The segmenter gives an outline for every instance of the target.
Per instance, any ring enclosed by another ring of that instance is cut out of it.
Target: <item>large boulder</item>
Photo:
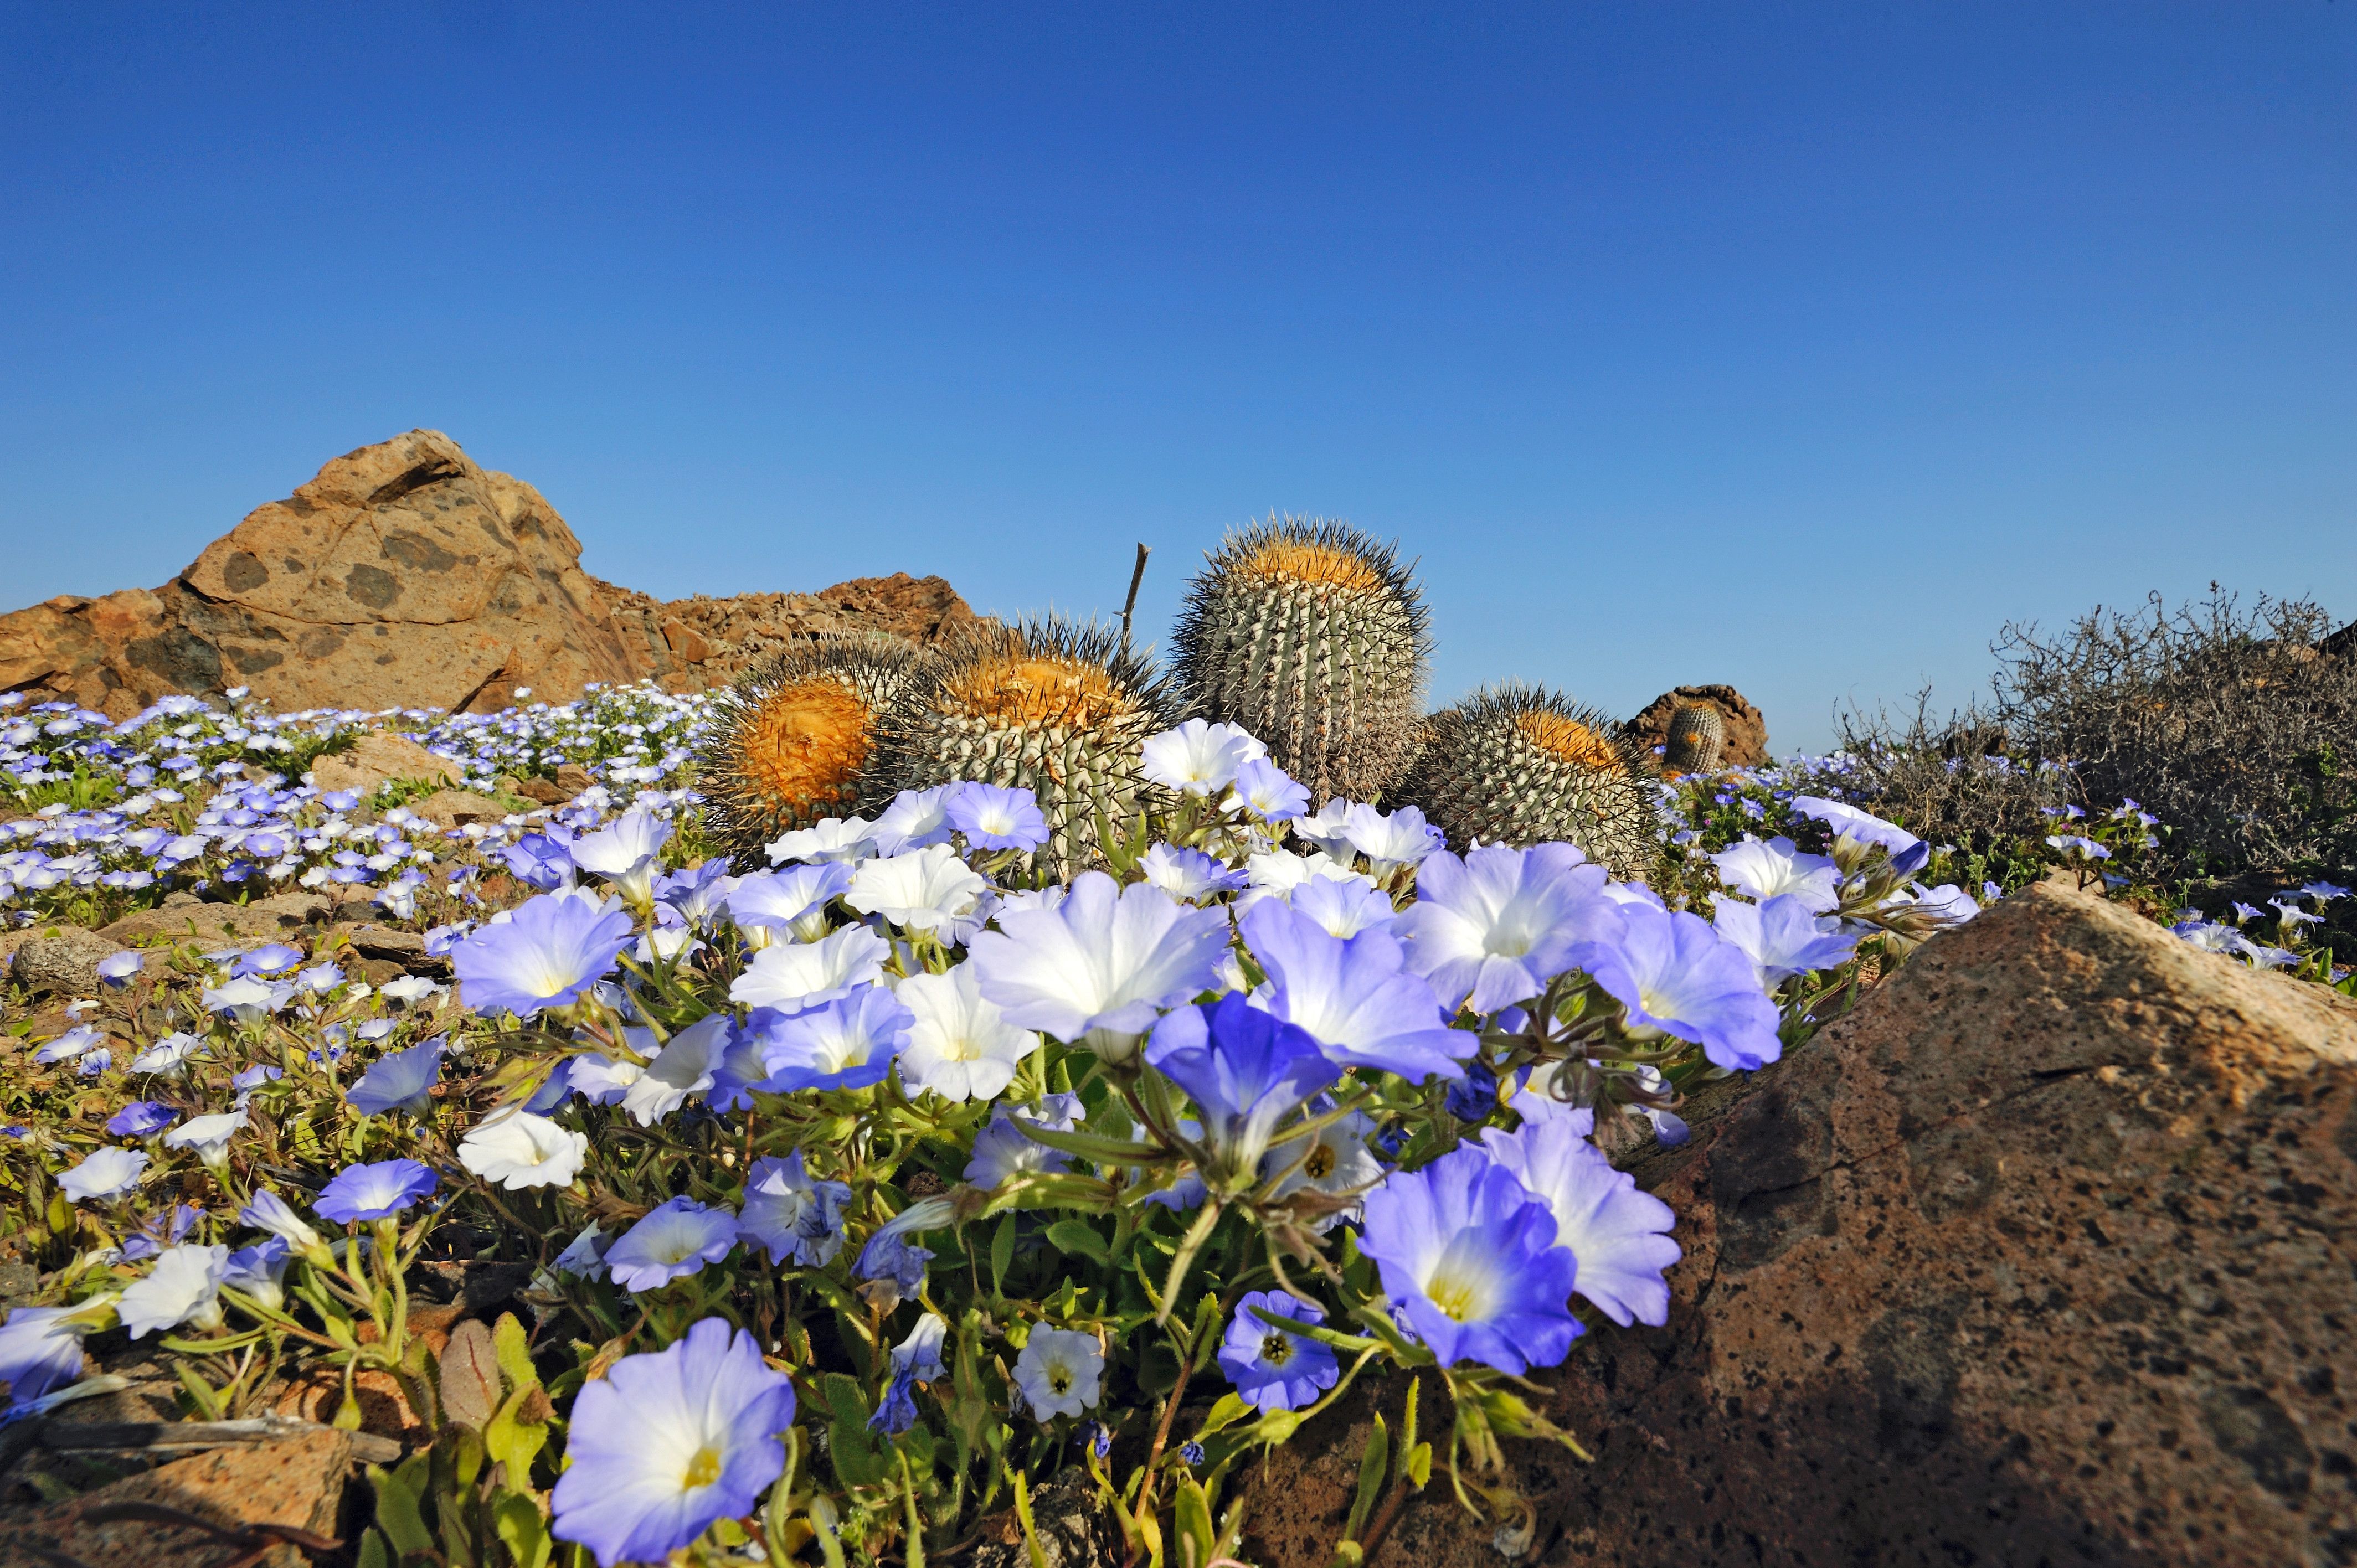
[[[1630,722],[1629,732],[1641,746],[1650,748],[1665,745],[1673,717],[1680,708],[1701,705],[1717,710],[1724,725],[1724,739],[1717,765],[1723,768],[1752,768],[1770,762],[1769,739],[1761,712],[1730,685],[1715,683],[1676,687],[1654,699]]]
[[[2357,1445],[2349,1402],[2357,1368],[2348,1347],[2357,1238],[2357,1003],[2193,949],[2150,923],[2083,894],[2040,885],[1928,942],[1895,977],[1782,1065],[1702,1097],[1688,1146],[1650,1152],[1631,1168],[1678,1211],[1684,1255],[1666,1329],[1597,1330],[1560,1373],[1552,1415],[1588,1444],[1592,1466],[1525,1446],[1520,1483],[1539,1506],[1538,1562],[1617,1564],[2338,1564],[2357,1559]],[[1271,1568],[1322,1568],[1364,1438],[1364,1409],[1341,1412],[1257,1485],[1265,1522],[1252,1541]],[[1497,1563],[1490,1527],[1467,1520],[1438,1479],[1380,1553],[1375,1568]]]
[[[788,640],[877,630],[929,641],[973,614],[941,578],[865,578],[817,593],[663,602],[601,583],[580,569],[581,545],[554,508],[528,483],[480,467],[444,434],[419,429],[333,460],[287,499],[257,509],[164,587],[118,591],[95,599],[66,596],[0,617],[0,690],[27,689],[124,718],[167,693],[211,696],[242,684],[284,712],[314,707],[495,711],[525,687],[541,700],[570,701],[588,683],[657,679],[676,691],[726,683],[759,652]]]

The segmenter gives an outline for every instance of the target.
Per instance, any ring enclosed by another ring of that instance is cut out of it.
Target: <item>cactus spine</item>
[[[857,811],[865,800],[875,755],[877,722],[919,664],[917,653],[897,639],[869,636],[794,647],[755,668],[716,701],[700,757],[699,788],[705,797],[704,822],[740,870],[767,866],[765,845],[787,832]]]
[[[1725,723],[1717,708],[1706,704],[1691,704],[1678,708],[1673,715],[1666,733],[1663,763],[1665,769],[1677,774],[1706,772],[1717,768],[1724,746]]]
[[[1273,517],[1229,536],[1193,583],[1176,635],[1178,678],[1192,714],[1239,725],[1268,746],[1274,760],[1321,801],[1338,795],[1365,800],[1394,786],[1414,757],[1430,650],[1426,610],[1397,553],[1341,522]]]
[[[1144,797],[1159,791],[1143,777],[1140,744],[1175,721],[1175,706],[1166,682],[1150,663],[1127,653],[1112,629],[1050,618],[1010,627],[985,626],[963,635],[931,659],[886,714],[879,730],[879,794],[963,779],[1032,789],[1051,836],[1033,858],[1036,867],[1065,878],[1100,860],[1099,815],[1119,827],[1133,820]]]
[[[1398,793],[1402,800],[1418,805],[1460,854],[1477,841],[1523,846],[1544,842],[1569,842],[1621,880],[1649,875],[1661,850],[1652,794],[1635,748],[1613,722],[1544,688],[1509,684],[1485,690],[1426,720],[1424,748]]]

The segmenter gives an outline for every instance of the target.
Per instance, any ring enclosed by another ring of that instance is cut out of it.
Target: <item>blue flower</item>
[[[1487,1119],[1495,1109],[1498,1098],[1498,1080],[1489,1070],[1477,1063],[1467,1066],[1464,1078],[1450,1086],[1445,1097],[1444,1107],[1449,1115],[1460,1122],[1478,1122]]]
[[[104,1130],[111,1134],[121,1136],[145,1137],[159,1132],[178,1120],[180,1112],[173,1107],[159,1101],[138,1101],[128,1103],[104,1124]]]
[[[1264,821],[1275,822],[1294,820],[1308,811],[1308,789],[1285,773],[1275,762],[1263,756],[1245,762],[1235,771],[1232,791],[1227,803],[1232,807],[1241,806]]]
[[[1581,943],[1576,957],[1599,986],[1624,1004],[1628,1023],[1701,1044],[1710,1062],[1728,1069],[1752,1070],[1781,1057],[1780,1014],[1762,990],[1750,956],[1698,917],[1635,902],[1620,906],[1620,929],[1609,940]]]
[[[1482,1014],[1542,994],[1550,980],[1572,967],[1573,948],[1612,932],[1614,905],[1601,894],[1607,875],[1570,844],[1544,843],[1524,851],[1496,844],[1472,850],[1461,859],[1445,851],[1434,854],[1417,868],[1418,899],[1402,914],[1395,927],[1407,940],[1406,966],[1430,983],[1443,1008],[1452,1011],[1467,1003]]]
[[[242,1292],[271,1310],[282,1306],[284,1299],[283,1278],[290,1254],[286,1241],[272,1236],[264,1240],[230,1253],[222,1286]]]
[[[1163,1009],[1190,999],[1214,984],[1231,931],[1225,911],[1183,906],[1159,888],[1142,885],[1121,887],[1101,871],[1080,875],[1058,906],[1003,910],[998,931],[977,934],[969,947],[978,988],[1016,1027],[1040,1031],[1069,1043],[1083,1043],[1111,1061],[1126,1061]]]
[[[1248,945],[1271,982],[1263,1002],[1273,1015],[1304,1030],[1337,1065],[1391,1071],[1417,1083],[1434,1075],[1454,1079],[1480,1042],[1471,1032],[1449,1028],[1431,983],[1407,969],[1414,961],[1399,939],[1385,929],[1367,929],[1343,940],[1308,916],[1272,897],[1252,907],[1241,922]]]
[[[553,831],[525,834],[518,843],[500,851],[499,856],[514,877],[544,891],[551,891],[572,883],[576,871],[569,848],[570,834],[560,827]]]
[[[717,1318],[705,1318],[662,1352],[625,1357],[577,1394],[568,1430],[568,1466],[554,1492],[553,1535],[588,1546],[604,1568],[628,1562],[659,1562],[701,1535],[716,1520],[751,1513],[760,1494],[784,1471],[784,1451],[780,1436],[794,1421],[796,1403],[790,1378],[768,1367],[751,1336]]]
[[[272,943],[243,954],[233,962],[231,972],[233,977],[276,975],[301,963],[304,956],[300,950],[285,943]]]
[[[859,1089],[881,1082],[888,1074],[914,1018],[909,1009],[883,986],[871,985],[818,1007],[778,1020],[762,1035],[761,1060],[770,1076],[754,1088],[776,1093],[818,1089]]]
[[[878,854],[889,856],[948,842],[954,832],[946,812],[948,796],[959,786],[944,784],[919,790],[901,790],[876,822],[874,832]]]
[[[1634,1176],[1618,1170],[1587,1136],[1590,1120],[1557,1115],[1533,1119],[1512,1133],[1488,1128],[1481,1136],[1492,1157],[1549,1208],[1557,1224],[1555,1246],[1570,1251],[1577,1262],[1576,1292],[1625,1328],[1634,1320],[1659,1326],[1666,1322],[1670,1294],[1663,1273],[1682,1257],[1681,1248],[1668,1237],[1676,1216],[1665,1202],[1637,1189]]]
[[[1027,1406],[1042,1424],[1060,1414],[1076,1418],[1099,1401],[1104,1360],[1103,1347],[1092,1334],[1042,1326],[1033,1326],[1019,1355],[1013,1373],[1010,1396]]]
[[[1180,1445],[1178,1453],[1183,1463],[1191,1467],[1200,1467],[1206,1460],[1206,1451],[1200,1441],[1189,1440]]]
[[[707,1264],[724,1260],[740,1236],[737,1218],[725,1208],[709,1208],[683,1195],[673,1197],[647,1214],[614,1242],[604,1257],[615,1283],[634,1294],[658,1289],[674,1281],[698,1273]]]
[[[922,1287],[925,1263],[935,1254],[909,1241],[909,1235],[948,1224],[955,1215],[954,1206],[946,1198],[935,1197],[915,1202],[872,1235],[859,1256],[856,1271],[862,1279],[891,1278],[904,1297],[914,1297]]]
[[[436,1191],[439,1183],[433,1170],[412,1159],[396,1159],[349,1166],[329,1182],[313,1206],[317,1213],[339,1223],[372,1220],[403,1211]]]
[[[437,1082],[447,1038],[438,1036],[406,1049],[382,1057],[346,1091],[347,1101],[363,1116],[379,1116],[399,1110],[422,1118],[431,1110],[431,1091]]]
[[[939,1353],[948,1326],[943,1319],[930,1312],[922,1315],[905,1340],[891,1352],[892,1372],[882,1401],[867,1423],[869,1431],[896,1435],[912,1427],[918,1415],[912,1393],[915,1383],[931,1381],[946,1373]]]
[[[1252,1178],[1276,1130],[1310,1098],[1337,1080],[1340,1072],[1307,1032],[1251,1005],[1243,993],[1231,992],[1212,1004],[1175,1009],[1156,1028],[1145,1059],[1193,1100],[1204,1126],[1204,1138],[1221,1167],[1216,1178]]]
[[[996,1187],[1018,1175],[1072,1169],[1073,1158],[1027,1135],[1023,1127],[1032,1124],[1051,1132],[1077,1131],[1082,1112],[1078,1095],[1066,1093],[1042,1096],[1035,1117],[1018,1118],[1005,1105],[995,1109],[990,1122],[975,1139],[962,1179],[979,1187]]]
[[[739,1228],[744,1240],[765,1248],[773,1265],[782,1266],[790,1262],[803,1267],[820,1267],[834,1259],[845,1240],[845,1212],[851,1197],[851,1187],[841,1182],[811,1177],[805,1172],[803,1152],[798,1148],[783,1158],[765,1157],[754,1163],[746,1181]]]
[[[608,914],[577,897],[541,896],[519,907],[510,920],[484,926],[452,950],[451,961],[466,1006],[479,1013],[510,1012],[521,1016],[570,1004],[613,969],[619,954],[636,935],[630,917],[620,909]]]
[[[943,805],[947,820],[974,848],[1031,850],[1047,842],[1049,829],[1032,791],[1027,789],[994,786],[967,780],[952,787]]]
[[[1544,1205],[1480,1148],[1461,1147],[1416,1172],[1394,1175],[1366,1197],[1361,1251],[1376,1261],[1383,1288],[1412,1329],[1445,1365],[1472,1359],[1512,1374],[1560,1361],[1582,1329],[1567,1308],[1577,1270],[1572,1253],[1555,1245],[1557,1226]]]
[[[1232,1317],[1217,1357],[1221,1367],[1246,1404],[1263,1411],[1297,1410],[1312,1403],[1339,1380],[1339,1363],[1331,1347],[1287,1331],[1266,1319],[1279,1318],[1313,1325],[1324,1322],[1323,1309],[1284,1292],[1252,1292],[1243,1297]]]
[[[25,1407],[51,1391],[75,1382],[81,1376],[82,1362],[81,1338],[91,1330],[88,1322],[73,1321],[74,1307],[44,1308],[20,1305],[11,1311],[0,1331],[0,1380],[8,1385],[11,1406]]]

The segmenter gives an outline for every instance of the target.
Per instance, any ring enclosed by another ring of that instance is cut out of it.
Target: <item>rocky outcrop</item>
[[[2357,1553],[2357,1455],[2348,1334],[2357,1239],[2357,1006],[2319,987],[2247,970],[2093,897],[2041,885],[1929,941],[1890,982],[1784,1064],[1704,1098],[1689,1145],[1651,1153],[1631,1169],[1678,1211],[1684,1256],[1666,1330],[1599,1328],[1560,1373],[1553,1414],[1595,1453],[1592,1466],[1525,1448],[1520,1483],[1540,1509],[1534,1559],[1550,1564],[2342,1563]],[[1244,1553],[1274,1568],[1321,1568],[1348,1500],[1366,1426],[1363,1407],[1275,1457],[1254,1490],[1263,1520]],[[1463,1517],[1438,1477],[1372,1568],[1495,1565],[1491,1528]]]
[[[1724,739],[1717,765],[1723,768],[1751,768],[1770,761],[1768,735],[1761,712],[1728,684],[1679,686],[1653,700],[1629,723],[1630,733],[1640,746],[1649,748],[1665,746],[1674,714],[1682,707],[1699,705],[1717,709],[1724,723]]]
[[[587,683],[656,678],[675,691],[724,684],[760,652],[793,639],[877,629],[928,641],[973,615],[942,579],[862,579],[815,594],[767,594],[666,603],[598,582],[580,570],[580,543],[551,504],[527,483],[482,468],[441,433],[420,430],[338,457],[287,499],[256,510],[164,587],[58,598],[0,618],[0,690],[30,690],[124,718],[167,693],[214,695],[242,684],[283,712],[314,707],[497,710],[525,687],[541,700],[570,700]]]

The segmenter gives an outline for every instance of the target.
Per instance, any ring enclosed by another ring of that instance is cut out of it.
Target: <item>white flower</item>
[[[1294,820],[1291,825],[1294,834],[1318,851],[1333,859],[1347,860],[1353,853],[1347,824],[1354,803],[1345,799],[1338,798],[1329,800],[1317,813]]]
[[[577,839],[568,847],[575,865],[605,877],[617,894],[633,906],[643,906],[651,900],[652,881],[659,869],[659,853],[672,834],[672,824],[645,811],[633,810],[608,827]]]
[[[191,1243],[177,1246],[160,1253],[151,1273],[125,1289],[116,1306],[123,1325],[135,1339],[188,1322],[203,1329],[218,1327],[222,1320],[217,1294],[228,1273],[229,1247],[220,1244],[208,1246]]]
[[[57,1178],[59,1190],[72,1202],[111,1199],[133,1191],[149,1161],[145,1153],[110,1146],[96,1149],[71,1170],[66,1171]]]
[[[1063,902],[1054,909],[1000,910],[997,932],[985,931],[973,939],[971,961],[981,992],[1001,1007],[1009,1022],[1073,1043],[1083,1041],[1109,1061],[1127,1060],[1164,1008],[1189,999],[1211,985],[1231,934],[1226,912],[1181,905],[1160,889],[1140,884],[1120,888],[1106,874],[1092,871],[1074,879]]]
[[[478,1176],[512,1190],[539,1187],[564,1187],[573,1182],[586,1156],[587,1139],[584,1133],[565,1128],[551,1119],[517,1109],[478,1126],[462,1140],[457,1155],[463,1166]]]
[[[1766,842],[1748,838],[1709,857],[1724,884],[1760,902],[1781,894],[1799,897],[1811,914],[1822,914],[1838,906],[1840,873],[1835,862],[1827,857],[1800,854],[1791,838],[1780,836]]]
[[[1344,832],[1351,847],[1367,857],[1379,875],[1394,867],[1416,865],[1435,851],[1445,847],[1445,838],[1439,830],[1429,825],[1419,809],[1405,805],[1386,815],[1369,804],[1353,805],[1345,817]]]
[[[730,1017],[726,1012],[710,1015],[677,1033],[654,1057],[650,1066],[628,1087],[621,1102],[640,1126],[650,1126],[683,1105],[688,1098],[709,1090],[715,1080],[715,1072],[728,1047]]]
[[[945,942],[964,940],[980,925],[974,915],[987,882],[963,862],[949,844],[938,843],[919,850],[860,864],[844,901],[861,914],[876,915],[909,931],[938,931]]]
[[[1142,746],[1143,772],[1149,780],[1190,795],[1206,796],[1227,787],[1243,764],[1267,755],[1266,746],[1240,727],[1230,724],[1211,724],[1197,717],[1146,739]]]
[[[1095,1338],[1089,1334],[1041,1326],[1032,1329],[1014,1368],[1013,1381],[1041,1423],[1059,1414],[1077,1417],[1097,1402],[1104,1354]]]
[[[749,1005],[794,1012],[822,1004],[878,980],[890,946],[865,926],[848,926],[817,941],[764,948],[756,953],[748,968],[731,983],[730,1000]]]
[[[167,1147],[192,1149],[206,1165],[218,1168],[226,1163],[228,1143],[233,1134],[247,1125],[246,1112],[238,1110],[193,1118],[165,1134],[164,1142]]]
[[[858,861],[876,854],[875,828],[867,820],[856,816],[846,819],[825,818],[813,828],[791,832],[764,846],[772,865],[794,862]]]
[[[1367,1137],[1376,1129],[1372,1119],[1354,1112],[1310,1135],[1275,1145],[1265,1157],[1261,1172],[1264,1178],[1289,1170],[1274,1195],[1280,1197],[1307,1187],[1329,1195],[1356,1194],[1372,1186],[1383,1175],[1383,1168],[1368,1147]],[[1362,1206],[1356,1204],[1312,1221],[1309,1228],[1321,1235],[1344,1219],[1357,1217]]]
[[[218,987],[207,987],[202,993],[202,1005],[210,1012],[232,1014],[242,1025],[253,1026],[264,1020],[281,1005],[293,988],[285,983],[266,983],[250,976],[233,979]]]
[[[1634,1319],[1657,1327],[1666,1322],[1670,1293],[1662,1273],[1680,1260],[1682,1250],[1667,1234],[1676,1220],[1674,1211],[1660,1199],[1637,1189],[1634,1176],[1620,1171],[1585,1137],[1586,1124],[1555,1115],[1530,1122],[1512,1133],[1489,1128],[1481,1135],[1492,1158],[1517,1176],[1553,1213],[1557,1226],[1555,1245],[1571,1251],[1577,1263],[1574,1289],[1624,1328]]]
[[[872,833],[879,852],[891,856],[948,841],[954,832],[947,817],[946,800],[954,785],[942,784],[920,790],[901,790],[876,822]]]
[[[960,965],[946,974],[918,974],[902,981],[895,993],[914,1015],[899,1059],[901,1079],[912,1093],[931,1090],[952,1101],[993,1099],[1009,1085],[1021,1061],[1043,1044],[1039,1035],[1006,1023],[996,1005],[980,994],[971,965]]]
[[[146,1074],[178,1073],[184,1071],[186,1060],[202,1043],[199,1036],[176,1031],[164,1036],[135,1058],[130,1065],[132,1072]]]
[[[404,975],[382,984],[381,991],[382,995],[405,1004],[418,1003],[447,993],[449,987],[422,977]]]

